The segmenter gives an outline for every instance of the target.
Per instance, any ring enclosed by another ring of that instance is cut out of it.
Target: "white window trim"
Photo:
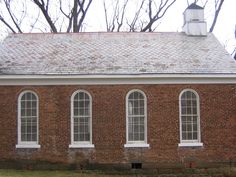
[[[38,144],[18,144],[17,143],[16,148],[39,148],[42,147]]]
[[[71,144],[69,144],[69,148],[94,148],[94,144],[92,144],[92,98],[90,94],[90,93],[85,90],[78,90],[74,92],[71,97],[71,125],[70,123],[71,127]],[[80,142],[74,141],[74,103],[73,105],[75,95],[80,92],[84,92],[84,93],[88,94],[90,102],[90,125],[89,123],[90,129],[90,141],[82,141]]]
[[[19,96],[18,97],[18,105],[17,122],[17,141],[16,148],[40,148],[41,146],[39,144],[39,99],[37,93],[33,92],[35,91],[30,90],[26,90],[22,92],[21,92]],[[21,141],[21,100],[22,96],[26,93],[30,93],[29,92],[35,95],[37,100],[37,141],[31,141],[33,142],[25,141]]]
[[[197,142],[191,142],[187,143],[179,143],[178,146],[181,147],[202,147],[203,145],[203,143]]]
[[[147,144],[147,99],[146,94],[142,91],[138,89],[133,89],[129,91],[126,95],[126,144],[124,144],[124,147],[149,147],[149,144]],[[128,99],[130,94],[134,92],[138,92],[141,93],[144,97],[144,118],[145,116],[144,121],[144,125],[145,123],[144,127],[145,129],[144,133],[145,133],[144,137],[144,141],[129,141],[128,138],[128,108],[129,110],[128,103]]]
[[[142,147],[146,148],[145,147],[149,148],[151,146],[149,144],[145,143],[141,142],[143,143],[134,143],[124,144],[124,147],[129,148],[135,148],[138,147],[136,148]]]
[[[95,147],[94,144],[90,144],[90,142],[86,144],[81,144],[83,143],[79,144],[71,144],[70,143],[69,148],[94,148]]]
[[[203,143],[201,141],[201,131],[200,127],[201,129],[200,120],[200,99],[198,94],[195,90],[191,89],[184,89],[184,91],[183,89],[179,95],[179,125],[180,129],[179,127],[180,133],[180,143],[177,145],[180,147],[190,147],[203,146]],[[196,95],[197,99],[197,113],[198,117],[197,121],[198,135],[198,140],[182,140],[182,121],[181,117],[182,113],[181,106],[181,98],[183,93],[187,91],[190,91],[194,93]]]

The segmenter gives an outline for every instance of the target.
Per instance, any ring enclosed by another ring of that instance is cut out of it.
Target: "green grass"
[[[135,175],[134,171],[113,171],[109,172],[101,171],[92,171],[94,170],[88,171],[48,171],[40,170],[42,171],[32,170],[14,170],[0,169],[0,177],[236,177],[236,169],[235,167],[231,169],[227,168],[223,168],[221,172],[223,173],[219,173],[219,171],[213,171],[206,173],[196,172],[198,173],[190,172],[189,172],[181,174],[165,174],[147,173],[141,173],[137,172]]]
[[[0,177],[135,177],[135,175],[117,175],[111,174],[113,175],[98,173],[100,172],[92,172],[94,171],[89,172],[81,173],[83,172],[67,171],[31,171],[13,170],[0,170]]]

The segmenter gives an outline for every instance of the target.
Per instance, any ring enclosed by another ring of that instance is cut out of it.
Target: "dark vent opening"
[[[134,169],[142,169],[142,163],[131,163],[131,168]]]

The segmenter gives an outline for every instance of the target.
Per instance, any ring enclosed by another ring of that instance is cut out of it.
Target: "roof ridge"
[[[98,34],[106,34],[110,35],[115,34],[113,35],[122,34],[142,34],[147,35],[164,34],[181,34],[184,32],[161,32],[163,31],[157,32],[128,32],[124,31],[120,32],[105,32],[100,31],[96,32],[82,32],[76,33],[72,32],[68,33],[67,32],[51,33],[50,32],[44,33],[37,32],[35,33],[9,33],[8,37],[9,36],[22,35],[81,35]]]

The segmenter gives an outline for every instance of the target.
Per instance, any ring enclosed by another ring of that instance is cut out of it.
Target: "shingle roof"
[[[194,37],[188,36],[183,33],[76,33],[70,33],[68,34],[13,34],[8,36],[0,46],[0,75],[48,75],[52,74],[59,75],[82,75],[105,74],[111,75],[128,74],[161,74],[192,73],[198,74],[207,73],[211,74],[220,73],[236,73],[236,63],[211,33],[206,37]]]
[[[198,4],[192,3],[193,4],[189,5],[187,9],[205,9],[203,7],[196,5]]]

